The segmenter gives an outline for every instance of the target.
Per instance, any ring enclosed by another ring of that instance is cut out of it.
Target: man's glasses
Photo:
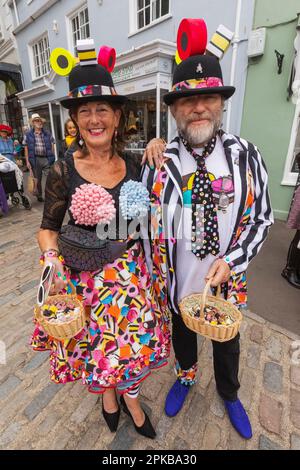
[[[45,300],[48,296],[52,283],[54,272],[54,266],[51,262],[45,266],[45,267],[42,274],[40,282],[38,287],[37,300],[37,304],[38,306],[42,306],[44,304]]]

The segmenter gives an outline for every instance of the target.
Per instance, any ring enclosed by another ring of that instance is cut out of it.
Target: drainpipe
[[[156,138],[160,138],[160,74],[158,71],[157,76],[156,97]]]
[[[235,35],[233,41],[232,63],[231,63],[230,86],[234,86],[235,80],[235,76],[237,59],[238,45],[240,41],[240,28],[241,18],[242,4],[242,0],[237,0],[236,18],[235,29]],[[226,132],[229,132],[231,121],[232,103],[232,99],[229,99],[228,103],[226,125]]]
[[[18,17],[18,12],[16,4],[16,2],[17,1],[13,0],[13,5],[16,18],[17,22],[17,27],[20,23],[19,16]]]

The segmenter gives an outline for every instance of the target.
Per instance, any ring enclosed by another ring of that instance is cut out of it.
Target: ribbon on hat
[[[173,91],[181,91],[194,89],[205,88],[210,88],[223,87],[223,82],[220,78],[216,77],[210,77],[206,78],[202,78],[198,80],[194,79],[186,80],[173,85],[172,90]]]
[[[86,86],[81,86],[77,88],[76,88],[68,93],[68,96],[74,98],[78,98],[90,96],[99,96],[106,95],[117,96],[117,92],[116,92],[115,88],[101,85],[84,85]]]

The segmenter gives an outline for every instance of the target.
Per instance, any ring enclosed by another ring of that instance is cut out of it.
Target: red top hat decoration
[[[205,21],[202,19],[188,19],[184,18],[181,22],[179,26],[177,37],[177,48],[179,57],[182,61],[193,55],[201,54],[200,55],[205,53],[207,42],[207,29]]]
[[[116,59],[116,53],[115,49],[107,46],[102,46],[99,52],[98,57],[98,64],[102,65],[103,66],[111,73],[113,70],[115,65]]]

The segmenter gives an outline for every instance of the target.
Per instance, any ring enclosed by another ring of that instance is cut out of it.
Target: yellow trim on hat
[[[96,60],[97,58],[95,48],[94,50],[86,51],[78,51],[78,56],[80,61],[91,60],[95,59]]]
[[[214,45],[216,46],[224,52],[227,50],[230,44],[230,41],[226,38],[222,36],[216,32],[213,36],[210,42]]]

